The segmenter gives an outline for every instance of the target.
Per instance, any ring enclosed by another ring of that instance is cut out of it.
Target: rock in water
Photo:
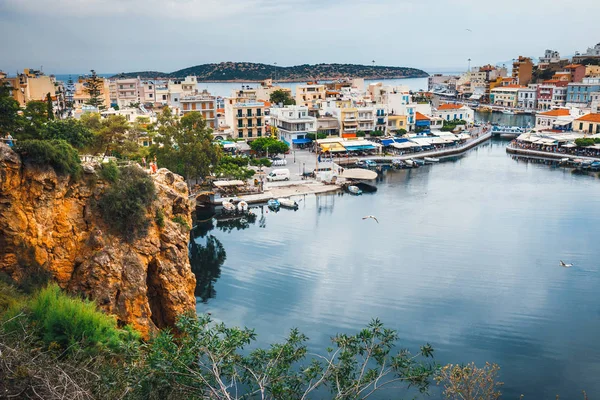
[[[102,309],[116,316],[120,324],[130,324],[146,336],[155,329],[174,325],[179,314],[195,309],[195,277],[191,270],[188,255],[189,232],[170,220],[177,214],[190,224],[193,207],[188,198],[187,186],[181,177],[161,168],[154,177],[157,194],[157,204],[164,212],[164,227],[157,226],[152,215],[148,214],[151,223],[146,236],[129,242],[110,233],[110,221],[104,221],[95,205],[107,186],[96,178],[73,181],[67,176],[60,176],[51,168],[40,168],[22,164],[20,157],[5,145],[0,145],[0,269],[18,281],[27,275],[32,265],[49,272],[62,288],[95,300]]]

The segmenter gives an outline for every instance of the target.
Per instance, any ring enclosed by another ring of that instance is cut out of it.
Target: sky
[[[42,68],[47,73],[81,73],[94,69],[101,73],[111,73],[153,70],[168,72],[199,64],[227,61],[249,61],[283,66],[332,62],[381,65],[414,67],[432,71],[466,71],[469,57],[473,66],[510,60],[520,55],[540,57],[546,49],[555,49],[568,56],[600,42],[600,25],[596,22],[600,11],[600,0],[580,0],[576,4],[543,0],[505,0],[499,3],[476,0],[121,0],[0,0],[0,69],[12,74],[27,67]]]

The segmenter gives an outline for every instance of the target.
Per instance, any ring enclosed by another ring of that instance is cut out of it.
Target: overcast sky
[[[26,67],[39,68],[42,64],[46,73],[79,73],[94,69],[102,73],[154,70],[168,72],[198,64],[226,61],[245,61],[284,65],[329,62],[370,64],[372,59],[379,65],[410,66],[430,70],[466,70],[468,57],[476,65],[510,60],[519,55],[539,57],[547,47],[558,50],[565,56],[600,42],[600,0],[590,0],[551,2],[544,0],[508,0],[492,2],[476,0],[131,0],[0,0],[0,68],[12,74]]]

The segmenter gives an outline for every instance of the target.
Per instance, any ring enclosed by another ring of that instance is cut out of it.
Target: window
[[[253,134],[251,130],[248,131],[248,136],[249,138],[253,137]]]
[[[237,115],[238,117],[242,117],[243,116],[242,114],[242,110],[240,109],[238,109]]]
[[[119,89],[123,89],[123,85],[119,85]]]
[[[152,90],[153,87],[150,85],[149,88],[149,90]]]
[[[149,97],[152,98],[153,96],[152,92],[151,94],[150,92]]]
[[[238,128],[242,128],[243,126],[243,120],[239,119],[241,120],[238,120]]]
[[[133,88],[134,86],[135,85],[131,84],[130,83],[129,88]]]
[[[258,118],[257,119],[256,125],[259,127],[261,126],[261,120],[262,119]]]
[[[239,130],[238,133],[238,138],[243,138],[243,131]]]
[[[167,98],[167,96],[166,95],[162,95],[162,100],[166,100]]]
[[[261,114],[261,109],[257,109],[256,116],[259,117],[263,114]]]
[[[257,137],[262,137],[262,129],[258,129],[257,133]]]
[[[579,128],[582,132],[583,129],[583,123],[580,123]]]

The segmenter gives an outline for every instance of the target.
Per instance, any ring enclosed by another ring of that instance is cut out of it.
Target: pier
[[[506,152],[512,154],[531,156],[558,160],[568,158],[571,160],[578,159],[592,161],[600,161],[600,158],[596,157],[574,155],[572,154],[563,154],[537,150],[525,149],[514,146],[511,142],[506,148]]]

